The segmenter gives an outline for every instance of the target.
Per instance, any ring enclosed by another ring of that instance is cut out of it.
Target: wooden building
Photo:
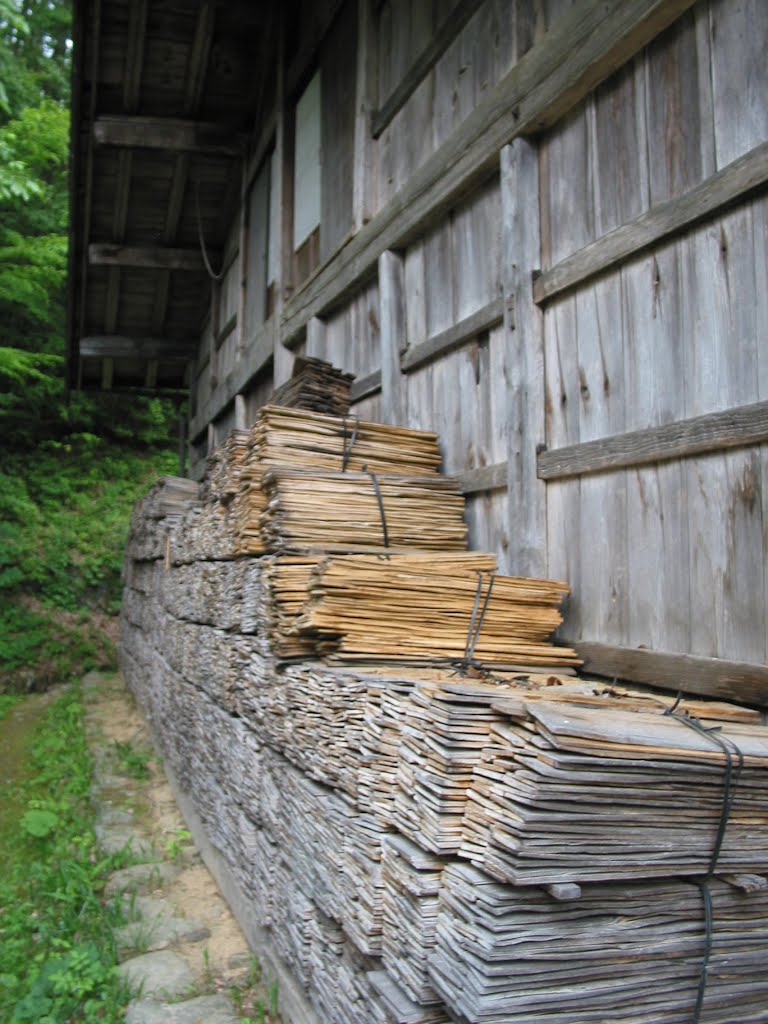
[[[69,376],[72,387],[189,397],[190,475],[202,479],[207,459],[236,428],[247,428],[302,353],[354,374],[352,410],[362,418],[438,431],[445,470],[462,481],[472,548],[494,552],[504,572],[567,580],[572,589],[561,632],[596,674],[768,707],[768,343],[768,5],[758,0],[150,0],[76,0]],[[269,585],[275,557],[236,557],[213,536],[222,517],[195,503],[195,486],[179,480],[150,495],[134,518],[123,603],[123,668],[153,725],[192,826],[262,960],[279,974],[285,1020],[428,1024],[527,1021],[541,995],[541,1020],[714,1021],[764,1019],[767,887],[752,897],[737,887],[766,869],[765,713],[699,701],[693,713],[727,722],[722,746],[659,711],[675,698],[570,680],[611,752],[629,727],[649,792],[672,802],[690,842],[671,871],[666,851],[633,846],[659,835],[656,799],[621,811],[622,781],[598,764],[593,844],[617,843],[601,872],[589,857],[531,879],[498,848],[488,822],[505,821],[510,797],[493,788],[513,755],[503,745],[528,707],[458,683],[300,662],[286,668],[270,639]],[[538,969],[539,934],[515,961],[521,926],[513,909],[532,892],[552,925]],[[582,857],[567,835],[576,796],[562,796],[558,857]],[[679,749],[692,750],[676,797],[665,758],[684,760]],[[570,927],[595,939],[583,960],[570,958]],[[635,915],[643,928],[625,948],[617,937]],[[753,872],[713,879],[722,845],[724,870]],[[598,907],[606,934],[582,923]],[[744,783],[741,746],[753,743]],[[497,744],[486,758],[477,735]]]
[[[353,0],[275,4],[198,0],[78,0],[76,14],[69,374],[73,387],[190,395],[189,436],[193,476],[233,426],[246,427],[300,353],[320,356],[354,375],[354,411],[364,417],[438,430],[447,471],[460,476],[467,496],[473,546],[496,551],[506,571],[567,579],[573,588],[562,636],[578,643],[590,669],[609,676],[674,683],[747,699],[766,685],[768,497],[768,274],[768,9],[758,0]]]

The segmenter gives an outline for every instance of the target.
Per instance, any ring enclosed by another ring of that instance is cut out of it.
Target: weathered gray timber
[[[580,900],[560,902],[542,890],[500,886],[484,874],[460,864],[447,867],[436,929],[437,947],[429,965],[433,983],[453,1011],[472,1024],[526,1024],[534,1016],[547,1024],[636,1020],[639,1007],[663,1024],[687,1024],[695,1012],[702,970],[705,894],[712,907],[712,953],[706,968],[702,1019],[719,1024],[734,1021],[734,1001],[744,1004],[745,1019],[761,1013],[768,987],[764,979],[747,982],[746,971],[765,953],[765,900],[754,900],[717,878],[700,884],[681,880],[625,886],[598,885],[586,887]],[[731,932],[732,921],[745,912],[750,921]],[[584,914],[591,922],[584,928]]]
[[[734,409],[713,413],[671,424],[585,442],[579,445],[542,452],[538,456],[538,476],[543,479],[558,479],[626,467],[643,465],[727,449],[755,445],[768,440],[768,402],[760,402]]]
[[[538,47],[518,62],[495,90],[480,101],[458,130],[412,174],[407,184],[371,222],[301,292],[286,311],[284,337],[294,337],[310,317],[339,302],[349,294],[382,251],[404,245],[453,206],[459,196],[484,179],[498,160],[498,150],[516,135],[540,131],[552,125],[613,70],[630,57],[689,6],[692,0],[662,3],[658,0],[642,0],[617,6],[610,15],[590,2],[577,4],[561,17]]]
[[[501,300],[496,299],[448,329],[422,341],[410,344],[402,359],[402,371],[408,372],[418,368],[428,362],[438,358],[462,345],[468,341],[498,325],[503,320],[503,309]]]
[[[661,203],[634,220],[602,236],[539,276],[532,286],[536,303],[543,303],[563,292],[659,243],[669,235],[678,234],[698,221],[714,214],[764,185],[768,179],[768,144],[761,144],[682,196]]]
[[[229,156],[240,155],[247,140],[242,136],[233,136],[231,132],[215,122],[199,122],[170,118],[145,117],[135,116],[101,116],[94,122],[93,131],[95,141],[103,145],[167,149],[176,151],[209,152]]]
[[[98,335],[80,338],[79,349],[81,356],[89,358],[129,358],[150,359],[155,361],[188,363],[191,353],[195,347],[195,342],[191,339],[186,341],[147,337],[134,338],[115,335]]]
[[[668,652],[642,648],[621,647],[585,641],[574,644],[587,670],[606,676],[641,681],[653,680],[657,686],[763,706],[768,706],[768,669],[764,666],[715,658],[696,657],[679,652]]]
[[[469,985],[471,1008],[456,995],[455,970],[440,938],[444,873],[464,857],[508,883],[497,887],[499,900],[524,902],[512,880],[568,911],[552,912],[553,921],[582,922],[591,880],[630,879],[636,888],[622,890],[641,916],[652,912],[654,891],[643,880],[653,876],[700,874],[711,861],[732,876],[757,875],[768,850],[768,834],[761,824],[766,798],[767,731],[759,712],[726,704],[685,701],[685,707],[743,755],[721,843],[714,838],[723,804],[724,759],[718,744],[666,714],[675,698],[568,676],[515,672],[472,681],[451,670],[368,665],[343,669],[318,661],[282,665],[274,655],[279,618],[272,576],[281,559],[275,556],[215,560],[205,556],[216,542],[197,539],[198,558],[182,540],[190,513],[182,514],[164,484],[138,506],[132,530],[142,536],[142,519],[165,529],[154,560],[143,550],[126,562],[120,663],[147,716],[198,840],[264,963],[286,990],[281,1012],[292,1022],[327,1020],[445,1024],[458,1018],[488,1020],[482,965],[506,954],[498,939],[486,941]],[[225,516],[215,512],[230,487],[219,458],[210,460],[199,513],[207,531],[227,532]],[[753,961],[746,957],[739,985],[726,984],[730,1004],[750,1008],[761,991]],[[639,988],[656,943],[656,932],[640,931],[627,989]],[[567,1005],[569,985],[534,972],[529,999]],[[689,977],[686,961],[658,975],[685,987]],[[746,902],[730,908],[735,929],[752,927]],[[474,875],[474,902],[489,892],[487,876]],[[517,941],[538,942],[538,930],[529,921]],[[612,792],[612,814],[606,818],[603,790]],[[675,909],[668,909],[671,930],[681,931]],[[659,806],[667,817],[666,829],[657,828]],[[597,939],[600,956],[610,959],[608,945]],[[157,515],[162,506],[172,510],[171,521]]]

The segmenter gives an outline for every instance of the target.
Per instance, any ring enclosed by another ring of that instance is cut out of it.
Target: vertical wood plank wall
[[[764,445],[551,482],[547,486],[549,572],[575,584],[565,629],[569,637],[759,663],[766,661],[765,540],[768,505],[763,487]],[[768,399],[764,330],[757,318],[763,307],[767,201],[762,195],[710,219],[546,305],[547,444],[553,448],[667,423]],[[600,88],[542,142],[542,263],[544,270],[655,205],[685,193],[763,141],[768,130],[768,105],[753,98],[768,89],[768,67],[758,56],[766,45],[766,18],[754,8],[723,2],[697,5],[634,62]]]
[[[356,375],[362,384],[354,410],[363,417],[387,419],[395,409],[408,425],[439,431],[446,472],[466,475],[471,544],[497,552],[503,570],[563,577],[574,587],[562,633],[570,639],[759,663],[767,660],[768,576],[768,474],[765,443],[547,480],[535,478],[536,447],[550,451],[768,400],[768,245],[768,196],[760,187],[535,304],[532,282],[607,235],[689,193],[768,140],[768,9],[758,0],[701,0],[545,132],[510,148],[452,207],[413,231],[396,252],[383,252],[364,277],[290,343],[292,351],[319,356]],[[375,141],[360,146],[360,111],[349,110],[323,124],[339,175],[323,180],[322,260],[332,256],[361,209],[367,218],[389,208],[417,170],[453,135],[482,100],[573,4],[567,0],[539,0],[526,4],[486,0],[417,85]],[[381,107],[437,29],[433,7],[392,0],[367,4],[366,44],[375,55],[375,75],[347,54],[363,0],[347,0],[318,50],[317,61],[336,69],[334,104],[367,95],[373,76]],[[211,357],[211,337],[202,342],[195,388],[196,409],[240,359],[232,333]],[[246,346],[258,347],[265,318],[264,295],[264,252],[254,241],[246,271]],[[245,389],[250,419],[271,391],[273,363],[263,361]],[[218,325],[236,310],[238,263],[220,288]],[[270,200],[261,177],[251,192],[251,218],[263,219]],[[278,322],[275,362],[286,365]],[[231,409],[216,417],[219,440]],[[472,485],[489,466],[495,473]],[[355,152],[365,166],[349,164]]]

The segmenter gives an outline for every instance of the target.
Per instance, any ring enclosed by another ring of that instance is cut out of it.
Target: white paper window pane
[[[320,223],[321,195],[321,101],[320,72],[318,71],[307,86],[296,107],[295,165],[294,174],[294,250],[298,249]]]

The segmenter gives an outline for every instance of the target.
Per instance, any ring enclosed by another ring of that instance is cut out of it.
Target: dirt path
[[[142,1005],[129,1010],[126,1022],[136,1024],[161,1018],[158,1001],[172,996],[162,988],[162,979],[183,962],[192,973],[174,994],[219,995],[219,1005],[193,1019],[227,1022],[257,1013],[260,1020],[277,1022],[277,1016],[262,1015],[270,1000],[259,984],[258,969],[239,926],[192,843],[143,721],[121,677],[90,673],[83,681],[87,732],[96,762],[93,793],[99,823],[96,830],[102,847],[107,851],[121,849],[129,842],[142,865],[120,872],[108,882],[107,891],[123,891],[135,918],[117,935],[127,975],[155,958],[160,982],[144,980]],[[237,1018],[222,1010],[224,995],[233,1005]],[[174,1004],[174,1021],[182,1004]]]

